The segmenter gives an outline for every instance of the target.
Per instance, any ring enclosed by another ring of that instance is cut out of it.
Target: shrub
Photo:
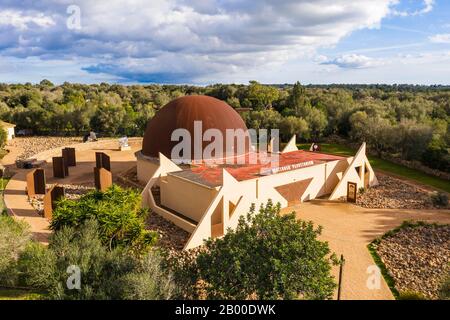
[[[0,149],[3,149],[5,146],[7,142],[7,133],[4,127],[0,125]]]
[[[426,297],[422,294],[418,292],[410,291],[404,291],[399,293],[398,300],[426,300]]]
[[[170,276],[163,272],[160,266],[161,261],[159,255],[155,252],[151,252],[140,258],[121,248],[115,248],[111,250],[102,244],[100,229],[97,221],[93,219],[87,221],[77,228],[69,227],[63,227],[52,235],[48,248],[38,245],[29,246],[20,256],[19,263],[22,283],[33,288],[44,290],[48,293],[46,297],[52,299],[166,299],[171,297],[174,287]],[[70,290],[67,286],[67,280],[70,275],[67,271],[69,266],[79,267],[81,284],[79,289]]]
[[[10,285],[14,283],[16,277],[15,268],[14,267],[20,253],[25,247],[30,240],[30,234],[28,229],[28,225],[24,222],[15,221],[11,216],[0,215],[0,283]]]
[[[443,282],[440,287],[439,292],[439,298],[442,300],[450,300],[450,275],[447,275],[447,277],[445,277]]]
[[[205,246],[194,261],[194,265],[186,263],[183,270],[189,270],[191,275],[197,275],[189,280],[193,286],[203,283],[202,293],[209,299],[246,299],[250,298],[263,299],[322,299],[331,298],[335,287],[335,282],[330,273],[332,262],[338,263],[333,254],[330,258],[330,251],[327,243],[318,241],[317,237],[321,232],[321,227],[315,229],[312,223],[297,220],[294,213],[283,215],[279,215],[280,205],[275,206],[269,201],[266,206],[261,206],[259,213],[255,213],[254,205],[246,217],[241,217],[236,230],[229,230],[223,238],[205,240]]]
[[[83,224],[86,220],[95,219],[99,222],[100,236],[102,243],[112,248],[117,247],[124,247],[131,248],[136,252],[144,252],[156,242],[157,238],[157,233],[146,230],[145,227],[146,209],[141,209],[141,200],[140,195],[137,191],[129,189],[123,189],[114,185],[105,192],[93,191],[83,196],[78,200],[62,199],[58,204],[54,212],[50,227],[54,231],[60,230],[64,227],[77,227]]]
[[[447,207],[448,205],[449,198],[447,194],[443,192],[432,193],[431,199],[434,206],[439,207]]]

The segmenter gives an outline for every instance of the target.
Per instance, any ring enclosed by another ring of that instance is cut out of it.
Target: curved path
[[[341,299],[373,300],[386,299],[393,299],[392,293],[381,276],[381,287],[375,289],[368,289],[367,282],[369,278],[368,267],[375,265],[373,260],[367,248],[368,244],[376,238],[397,227],[405,220],[416,220],[450,224],[450,210],[417,210],[395,209],[369,209],[346,203],[333,202],[318,200],[309,201],[290,208],[283,209],[283,212],[295,211],[298,218],[304,220],[311,221],[323,227],[321,238],[329,243],[330,249],[339,256],[343,254],[346,262],[344,267]],[[334,268],[333,273],[337,279],[338,268]]]
[[[69,176],[63,179],[54,178],[52,172],[52,156],[61,156],[61,151],[63,147],[48,150],[33,156],[38,160],[43,160],[47,163],[41,166],[45,171],[47,184],[68,184],[94,186],[93,168],[95,167],[95,152],[104,152],[110,156],[113,178],[119,173],[123,172],[135,165],[136,161],[134,153],[141,148],[141,138],[129,139],[131,150],[123,151],[118,151],[118,144],[117,139],[103,140],[91,143],[82,143],[70,146],[76,148],[77,167],[69,167]],[[8,213],[15,218],[25,221],[29,224],[34,239],[43,243],[48,243],[48,238],[51,232],[48,228],[49,224],[48,220],[42,217],[31,205],[28,201],[28,197],[26,193],[26,175],[32,169],[13,169],[17,173],[12,176],[4,191],[4,200]],[[5,166],[12,166],[15,162],[15,158],[21,151],[14,152],[12,149],[7,158],[2,161]]]

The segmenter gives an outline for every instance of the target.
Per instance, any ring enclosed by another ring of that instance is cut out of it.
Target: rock
[[[434,226],[436,225],[424,225],[426,226],[407,227],[392,235],[383,239],[376,249],[378,254],[394,279],[396,288],[399,292],[406,291],[420,292],[425,296],[432,299],[437,299],[437,293],[443,277],[450,272],[450,225]]]
[[[357,205],[367,208],[392,209],[433,209],[434,207],[431,201],[430,194],[427,190],[422,189],[404,181],[382,174],[377,174],[379,185],[368,189],[362,194],[358,194],[357,201]]]

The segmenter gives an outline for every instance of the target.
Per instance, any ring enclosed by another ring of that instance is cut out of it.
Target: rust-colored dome
[[[172,132],[176,129],[183,128],[189,131],[192,139],[191,156],[192,161],[194,158],[194,149],[193,145],[194,137],[194,121],[202,121],[202,134],[209,129],[219,129],[223,137],[224,155],[226,144],[226,129],[242,129],[247,133],[247,127],[239,114],[230,106],[225,102],[212,97],[199,95],[192,95],[175,99],[167,104],[148,122],[143,140],[142,151],[143,155],[151,157],[158,157],[160,152],[171,159],[172,148],[180,142],[178,141],[171,141]],[[202,151],[211,142],[207,141],[203,143]],[[248,144],[246,143],[244,152],[248,152]]]

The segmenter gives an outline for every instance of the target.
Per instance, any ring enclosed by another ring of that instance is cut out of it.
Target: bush
[[[205,246],[193,263],[189,263],[189,259],[185,259],[181,262],[184,266],[177,273],[177,277],[184,270],[189,270],[183,274],[189,277],[188,281],[193,286],[203,283],[202,294],[209,299],[296,299],[300,298],[311,299],[324,299],[331,298],[336,285],[330,273],[332,262],[338,263],[333,254],[330,258],[330,251],[327,243],[318,241],[317,237],[321,232],[321,228],[314,229],[312,222],[306,222],[297,220],[294,213],[283,216],[279,215],[280,205],[275,206],[269,201],[265,207],[261,206],[259,213],[255,213],[254,205],[246,217],[241,217],[236,230],[229,230],[223,238],[205,240]]]
[[[409,291],[399,292],[398,300],[427,300],[425,296],[418,292]]]
[[[29,246],[20,256],[19,263],[22,284],[37,289],[44,290],[48,293],[46,297],[50,299],[166,299],[171,297],[174,287],[170,276],[163,272],[160,267],[161,260],[157,252],[151,252],[140,258],[121,248],[117,248],[110,250],[102,244],[100,229],[97,221],[93,219],[87,221],[77,228],[69,227],[63,227],[52,235],[48,248],[38,245]],[[66,284],[70,275],[67,270],[69,266],[79,267],[81,284],[79,289],[69,289]]]
[[[0,215],[0,284],[10,285],[14,284],[17,275],[15,271],[15,264],[21,251],[22,251],[30,240],[30,234],[28,229],[28,225],[24,222],[15,221],[11,216]]]
[[[448,205],[449,198],[447,194],[442,192],[437,192],[432,195],[431,198],[433,205],[437,207],[447,207]]]
[[[5,146],[7,142],[7,133],[4,127],[0,125],[0,149],[3,149]]]
[[[448,275],[444,280],[440,287],[439,292],[439,298],[442,300],[450,300],[450,275]]]
[[[103,244],[107,245],[111,249],[115,247],[124,247],[131,248],[136,252],[144,252],[150,248],[157,240],[157,233],[146,230],[145,226],[146,210],[141,208],[141,198],[139,192],[129,189],[123,189],[114,185],[105,192],[95,191],[89,193],[83,196],[78,200],[62,199],[58,204],[54,212],[50,227],[54,231],[60,230],[64,227],[77,227],[83,224],[86,220],[95,219],[98,221],[100,229],[100,236]]]

